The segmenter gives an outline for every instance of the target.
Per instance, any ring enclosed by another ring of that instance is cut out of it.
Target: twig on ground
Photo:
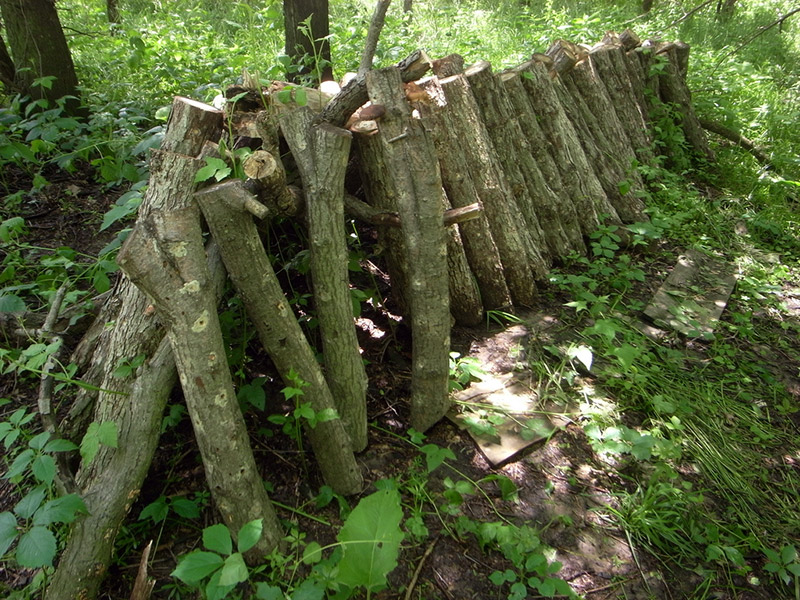
[[[411,596],[415,587],[424,564],[426,560],[432,552],[439,539],[438,535],[428,546],[417,566],[405,594],[404,600],[411,600]]]

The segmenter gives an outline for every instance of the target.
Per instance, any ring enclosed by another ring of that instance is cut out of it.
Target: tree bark
[[[455,207],[469,206],[480,201],[477,189],[473,180],[473,165],[469,163],[464,141],[475,134],[472,124],[458,108],[450,106],[444,98],[444,85],[460,86],[460,91],[465,94],[469,92],[464,76],[455,79],[438,82],[435,78],[426,83],[425,88],[436,101],[420,105],[420,112],[433,123],[432,131],[443,183],[449,202]],[[472,221],[459,225],[459,232],[467,260],[476,279],[485,310],[511,308],[511,298],[503,271],[503,266],[485,214]],[[458,94],[457,89],[450,94]]]
[[[298,72],[287,71],[287,81],[298,83],[303,76],[311,77],[314,82],[332,80],[332,71],[330,45],[328,40],[329,30],[329,15],[328,0],[283,0],[285,39],[285,53],[297,64],[306,57]]]
[[[261,538],[248,554],[253,561],[277,548],[282,536],[281,528],[258,471],[227,363],[225,347],[216,310],[217,304],[205,256],[199,208],[193,203],[186,206],[163,211],[155,211],[139,222],[120,252],[118,262],[124,273],[151,298],[166,324],[186,403],[204,466],[208,484],[217,508],[234,537],[245,523],[258,518],[264,520]],[[184,167],[192,173],[197,169],[196,160],[183,156]]]
[[[659,76],[659,89],[663,103],[674,105],[680,114],[680,124],[687,142],[695,156],[701,159],[711,161],[715,158],[710,148],[704,131],[695,113],[691,100],[691,93],[686,83],[685,76],[688,63],[688,45],[670,44],[656,53],[665,55],[668,60],[666,67]]]
[[[106,13],[108,22],[111,23],[116,24],[120,22],[120,17],[118,7],[117,0],[106,0]]]
[[[4,40],[2,36],[0,36],[0,82],[6,87],[7,91],[12,93],[17,91],[15,84],[15,78],[16,70],[13,61],[10,56]]]
[[[568,118],[558,97],[555,86],[558,82],[551,78],[544,64],[530,61],[517,66],[514,71],[519,72],[530,102],[537,116],[549,143],[549,149],[558,168],[565,187],[575,206],[583,234],[587,237],[597,229],[601,222],[600,215],[605,214],[611,215],[608,220],[613,223],[620,223],[619,217],[609,202],[584,152],[574,127]]]
[[[447,103],[443,110],[454,119],[461,119],[464,123],[456,130],[470,133],[470,137],[454,141],[451,151],[455,152],[459,149],[464,152],[463,159],[479,199],[483,205],[487,221],[502,264],[504,275],[513,303],[518,306],[533,306],[537,294],[535,281],[537,274],[529,260],[529,249],[532,242],[525,243],[527,233],[525,224],[519,213],[508,201],[511,196],[511,190],[493,146],[485,124],[481,118],[480,108],[464,75],[458,75],[441,81]],[[469,143],[464,143],[464,139],[470,139]]]
[[[352,302],[349,288],[348,263],[344,209],[344,183],[352,135],[347,131],[325,123],[311,126],[315,116],[310,109],[299,109],[282,117],[281,126],[290,149],[297,163],[303,183],[306,200],[306,220],[311,253],[311,274],[314,291],[314,297],[323,345],[326,378],[333,394],[336,406],[352,442],[353,451],[359,452],[367,446],[366,393],[367,379],[354,326]]]
[[[14,87],[35,100],[46,99],[52,107],[57,99],[67,96],[73,97],[65,101],[65,108],[69,113],[76,114],[81,112],[77,77],[71,55],[60,22],[54,0],[1,0],[0,6],[10,49],[16,68],[14,78]],[[49,88],[43,85],[33,86],[36,79],[49,76],[56,77]]]
[[[244,208],[246,201],[254,199],[241,186],[240,182],[232,181],[198,192],[197,197],[214,238],[220,246],[227,269],[264,347],[287,386],[294,385],[289,375],[293,369],[307,385],[302,398],[308,401],[316,414],[335,408],[335,403],[318,363],[285,297],[264,249],[254,223]],[[361,491],[362,479],[352,452],[351,442],[339,418],[310,426],[306,423],[305,428],[324,479],[337,493],[348,495]]]
[[[636,157],[627,134],[622,127],[604,86],[592,69],[590,61],[583,61],[560,79],[569,98],[561,98],[574,125],[579,125],[583,132],[581,137],[584,149],[606,194],[622,221],[626,223],[639,222],[646,218],[643,213],[644,205],[636,193],[642,191],[643,184],[635,165]]]
[[[550,222],[559,222],[564,235],[564,245],[554,258],[563,258],[574,252],[583,255],[586,250],[575,205],[563,182],[558,168],[549,150],[549,144],[518,73],[513,70],[501,74],[501,80],[514,108],[532,159],[539,170],[546,186],[551,189],[556,198],[553,204],[543,202],[539,209],[546,232]]]
[[[397,195],[403,237],[405,244],[409,278],[408,297],[410,303],[413,346],[413,359],[411,393],[411,424],[416,430],[425,431],[441,419],[450,407],[448,384],[450,331],[446,244],[441,197],[442,184],[432,140],[419,120],[413,119],[403,91],[401,73],[395,68],[367,72],[366,78],[369,97],[373,103],[385,106],[386,112],[379,125],[380,150],[385,156],[391,190]]]
[[[47,600],[72,600],[78,597],[90,600],[96,596],[102,579],[110,562],[116,533],[140,490],[158,443],[161,416],[176,378],[174,362],[162,325],[149,308],[150,302],[125,276],[118,281],[112,299],[105,304],[90,331],[101,331],[99,335],[87,335],[76,350],[75,355],[91,356],[91,365],[82,379],[104,391],[98,392],[80,389],[66,422],[60,428],[78,442],[89,422],[116,422],[118,431],[118,449],[101,446],[92,464],[78,472],[77,480],[90,514],[72,523],[70,537],[46,594]],[[209,106],[182,98],[176,98],[160,153],[156,151],[151,159],[150,184],[139,213],[183,204],[194,191],[194,173],[179,172],[171,158],[175,152],[193,156],[200,153],[206,138],[218,139],[222,126],[222,113]],[[114,375],[115,370],[122,362],[144,354],[147,358],[138,377],[121,378]],[[217,285],[221,292],[224,270],[220,267],[211,269],[217,274]]]

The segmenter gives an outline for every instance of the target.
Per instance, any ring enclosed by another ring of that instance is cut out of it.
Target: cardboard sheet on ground
[[[467,404],[464,411],[451,411],[448,416],[458,427],[467,431],[492,465],[496,466],[507,461],[529,446],[550,436],[555,430],[565,426],[576,411],[577,406],[566,406],[541,398],[531,386],[531,376],[528,371],[505,373],[487,373],[482,380],[455,394],[456,400]],[[491,430],[482,433],[480,430],[484,424]]]
[[[644,314],[650,318],[656,326],[671,328],[689,337],[700,338],[707,338],[711,337],[736,282],[731,265],[719,259],[696,250],[688,250],[685,255],[680,256],[672,272],[656,293],[650,303],[644,310]]]

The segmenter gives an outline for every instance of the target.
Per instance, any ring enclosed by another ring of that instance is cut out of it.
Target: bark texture
[[[386,107],[386,114],[381,120],[377,137],[388,168],[387,179],[397,199],[408,266],[409,286],[407,291],[410,304],[413,346],[413,358],[411,396],[411,424],[416,430],[425,431],[441,419],[449,408],[448,382],[450,329],[447,273],[446,234],[443,222],[442,184],[432,140],[420,121],[411,117],[411,110],[406,101],[400,72],[395,68],[367,72],[367,85],[370,101]]]
[[[262,244],[255,225],[245,208],[245,203],[253,198],[236,182],[228,182],[198,193],[197,197],[215,240],[219,245],[230,276],[258,333],[261,342],[287,386],[294,384],[289,375],[292,370],[307,384],[300,401],[308,401],[316,414],[335,409],[334,401],[319,365],[282,291]],[[325,482],[340,494],[353,494],[361,491],[362,479],[352,452],[351,443],[340,418],[336,418],[311,426],[306,421],[305,428]]]
[[[357,453],[367,446],[366,390],[367,380],[354,325],[352,300],[350,295],[348,269],[349,255],[346,240],[344,208],[344,182],[352,136],[349,132],[326,123],[312,125],[315,115],[309,110],[299,109],[282,117],[282,129],[300,171],[306,198],[306,216],[311,254],[311,273],[323,347],[326,378],[333,394],[337,408]]]
[[[258,471],[249,442],[249,438],[233,385],[216,308],[217,304],[205,256],[199,209],[195,204],[152,213],[145,219],[139,221],[117,257],[121,268],[134,283],[149,295],[166,324],[186,404],[202,459],[208,484],[217,508],[234,537],[245,523],[259,518],[263,520],[262,537],[248,554],[253,560],[262,557],[277,547],[282,537],[281,528]],[[187,170],[194,171],[193,159],[185,158]]]
[[[68,112],[77,113],[80,108],[78,81],[71,55],[60,22],[54,0],[1,0],[0,7],[11,53],[16,69],[14,73],[14,87],[22,93],[34,99],[47,99],[53,107],[55,100],[67,96],[74,96],[64,104]],[[37,78],[55,76],[50,87],[32,85]]]

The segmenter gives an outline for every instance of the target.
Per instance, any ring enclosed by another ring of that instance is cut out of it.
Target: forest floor
[[[446,419],[428,431],[425,443],[451,449],[456,458],[427,475],[421,467],[421,451],[407,439],[411,344],[410,332],[386,313],[366,306],[359,337],[368,363],[370,437],[368,449],[358,457],[365,477],[365,495],[379,479],[394,478],[409,490],[417,477],[431,499],[457,479],[483,480],[487,475],[504,474],[517,485],[517,498],[503,500],[496,485],[483,485],[486,493],[465,494],[459,512],[473,520],[531,525],[563,566],[558,574],[583,598],[676,599],[693,597],[703,578],[702,570],[661,559],[634,545],[604,509],[617,504],[619,490],[632,490],[644,466],[636,460],[614,460],[598,454],[580,425],[574,421],[497,467],[492,467],[470,436]],[[148,540],[155,539],[149,574],[158,580],[153,598],[180,598],[170,576],[178,557],[199,546],[199,530],[217,521],[212,502],[206,501],[199,521],[170,517],[159,527],[138,519],[142,509],[159,497],[207,498],[203,470],[187,418],[166,431],[140,496],[118,538],[118,553],[104,587],[103,598],[128,598],[141,553]],[[372,598],[446,600],[505,598],[509,592],[488,580],[492,571],[508,569],[508,563],[499,553],[485,549],[474,537],[449,534],[452,521],[429,506],[424,520],[430,536],[404,541],[397,568],[389,576],[390,587]],[[317,509],[312,502],[322,484],[314,464],[299,454],[296,443],[267,420],[267,415],[283,411],[279,381],[263,352],[253,346],[247,374],[268,377],[266,410],[247,414],[254,450],[274,500],[295,510],[278,509],[282,519],[322,545],[335,541],[335,530],[328,525],[341,523],[340,503],[334,502]],[[115,198],[79,174],[60,181],[50,176],[51,186],[22,212],[31,229],[26,242],[41,247],[67,246],[91,254],[104,246],[114,234],[97,236],[99,220]],[[528,371],[528,355],[545,345],[576,337],[580,328],[563,319],[565,298],[547,293],[534,313],[519,316],[523,321],[505,328],[496,325],[453,330],[453,350],[464,356],[479,355],[485,372],[537,375]],[[751,349],[788,388],[796,406],[800,403],[800,341],[792,339],[795,355],[774,354],[769,347]],[[21,404],[36,407],[37,380],[4,378],[0,383],[0,395],[13,401],[1,409],[0,421]],[[705,597],[770,600],[786,592],[765,581],[754,587],[742,577],[732,576],[736,596],[728,589],[710,589]],[[648,300],[681,249],[656,251],[638,295]],[[0,591],[18,589],[30,580],[32,573],[0,563]],[[783,291],[788,318],[800,320],[800,281],[788,282]],[[0,512],[11,509],[18,499],[11,485],[0,481]],[[703,361],[704,344],[675,337],[673,342]],[[764,456],[765,460],[785,461],[790,452],[782,456]],[[591,385],[593,376],[584,373],[579,379]],[[636,415],[630,415],[628,425],[636,426]],[[178,390],[170,403],[181,402]],[[800,430],[795,411],[793,429]],[[265,430],[274,431],[268,440]]]

